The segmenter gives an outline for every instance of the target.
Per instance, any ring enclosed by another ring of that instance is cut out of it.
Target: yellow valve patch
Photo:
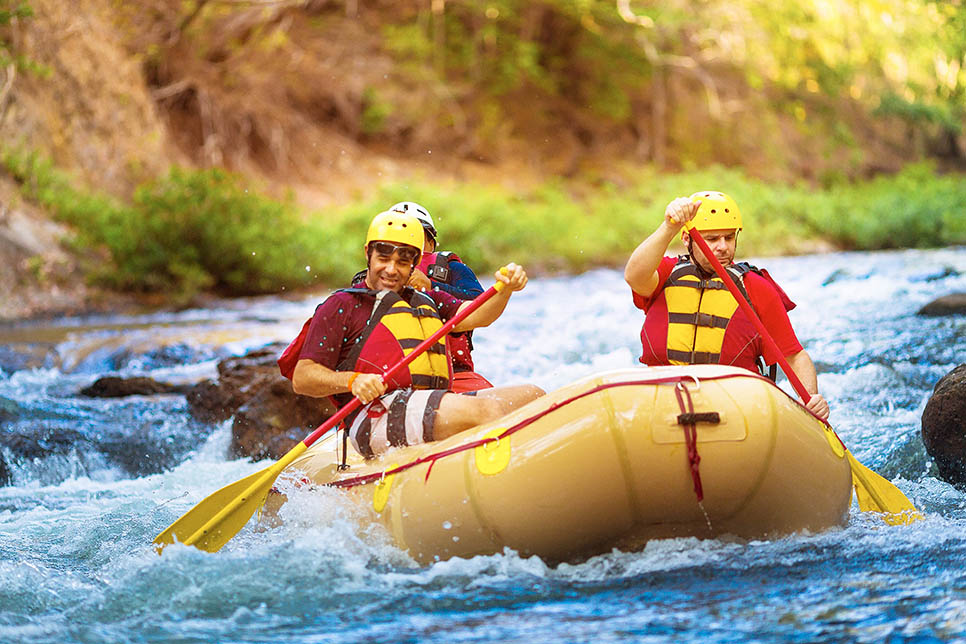
[[[392,484],[396,474],[389,474],[384,476],[375,484],[373,498],[373,508],[377,513],[381,513],[387,505]],[[391,470],[396,468],[398,464],[395,463],[386,469]]]
[[[503,471],[507,466],[510,460],[511,453],[510,436],[499,438],[506,428],[496,428],[480,438],[495,438],[496,440],[474,448],[476,468],[484,475],[494,475]]]
[[[845,453],[845,450],[840,440],[834,431],[830,427],[826,426],[824,428],[826,438],[836,456],[840,458],[844,457]]]

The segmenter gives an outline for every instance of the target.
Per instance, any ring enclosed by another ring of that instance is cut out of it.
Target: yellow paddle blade
[[[885,522],[891,525],[905,525],[924,518],[909,499],[893,484],[880,475],[862,464],[847,449],[846,454],[851,468],[853,485],[859,505],[860,510],[883,513]]]
[[[281,471],[306,449],[305,443],[299,443],[280,460],[269,467],[222,488],[210,495],[182,516],[155,538],[156,550],[160,553],[166,545],[177,541],[210,552],[217,551],[243,528],[255,512],[263,505],[268,494]]]

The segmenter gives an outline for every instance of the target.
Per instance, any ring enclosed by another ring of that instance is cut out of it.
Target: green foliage
[[[845,249],[878,249],[966,244],[966,177],[938,175],[930,165],[911,166],[900,174],[853,185],[838,181],[824,189],[763,183],[739,171],[718,166],[671,175],[648,168],[625,169],[614,179],[592,178],[566,184],[554,180],[522,192],[473,183],[405,182],[378,187],[367,200],[302,219],[291,203],[274,201],[249,190],[239,178],[219,170],[172,170],[168,176],[139,187],[130,204],[75,188],[67,177],[37,156],[5,150],[0,161],[21,185],[22,196],[43,206],[77,231],[77,245],[83,249],[104,249],[111,261],[91,273],[103,283],[124,290],[163,293],[178,301],[205,290],[235,295],[274,292],[318,282],[341,287],[365,264],[364,235],[372,216],[399,200],[417,200],[432,212],[440,233],[440,248],[454,251],[483,276],[512,260],[536,272],[581,271],[596,266],[621,266],[635,246],[657,227],[669,200],[708,188],[728,192],[739,202],[745,222],[739,245],[743,256],[801,252],[820,239]]]
[[[911,165],[895,177],[880,177],[870,182],[840,188],[812,196],[795,215],[807,223],[812,232],[832,241],[843,248],[858,249],[880,249],[941,246],[966,243],[966,178],[953,175],[937,176],[933,167],[927,164]]]
[[[915,166],[896,176],[853,185],[838,185],[818,191],[812,187],[768,184],[731,169],[716,167],[676,174],[663,174],[647,168],[628,171],[620,186],[605,181],[581,186],[581,198],[561,183],[551,182],[525,192],[512,192],[488,185],[409,183],[384,186],[369,200],[334,212],[333,234],[345,240],[332,249],[353,259],[341,270],[346,279],[363,265],[361,243],[370,217],[396,201],[415,200],[431,210],[440,232],[441,249],[453,250],[478,272],[489,272],[512,260],[539,271],[580,271],[596,266],[621,266],[635,246],[659,225],[667,201],[705,189],[723,190],[735,197],[741,207],[745,226],[740,238],[742,255],[772,255],[809,250],[820,240],[845,249],[878,249],[966,244],[966,178],[936,175],[930,166]]]
[[[130,205],[98,193],[77,189],[66,175],[36,155],[4,149],[1,162],[18,182],[25,197],[49,210],[58,219],[76,230],[75,245],[80,249],[105,251],[110,262],[90,269],[93,280],[121,290],[165,293],[184,300],[205,289],[233,295],[274,292],[310,283],[320,277],[331,277],[326,268],[312,270],[312,260],[320,256],[324,236],[303,236],[304,226],[290,203],[280,203],[250,191],[239,178],[219,170],[189,171],[174,168],[168,176],[139,187]]]
[[[0,26],[5,26],[15,19],[19,19],[28,18],[33,16],[33,10],[25,0],[0,0]]]
[[[121,275],[136,277],[134,286],[156,290],[176,288],[194,290],[213,289],[231,294],[271,292],[309,280],[297,278],[310,256],[299,237],[301,225],[290,203],[279,203],[250,191],[238,178],[220,170],[190,171],[173,169],[168,176],[138,189],[133,199],[134,223],[118,221],[106,229],[114,234],[106,239]]]

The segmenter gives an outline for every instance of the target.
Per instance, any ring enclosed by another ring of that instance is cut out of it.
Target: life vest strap
[[[687,324],[696,326],[726,329],[731,319],[702,312],[695,313],[669,313],[668,316],[669,323]]]
[[[414,389],[449,389],[449,379],[442,376],[432,376],[420,374],[411,374],[412,381]]]
[[[691,352],[668,349],[667,354],[668,359],[685,363],[686,364],[718,364],[720,357],[720,353],[713,353],[698,351]]]
[[[403,349],[413,349],[423,342],[422,340],[405,338],[398,341],[400,345]],[[426,349],[426,353],[441,354],[446,354],[446,348],[445,344],[441,342],[437,342]]]

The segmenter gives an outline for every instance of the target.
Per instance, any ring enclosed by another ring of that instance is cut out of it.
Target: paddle
[[[210,495],[182,516],[155,538],[156,550],[160,553],[166,545],[176,541],[210,552],[217,551],[245,526],[256,510],[262,506],[278,475],[310,446],[362,404],[359,398],[355,397],[275,463],[269,467],[222,488]],[[404,358],[387,370],[382,377],[385,382],[403,369],[458,324],[475,311],[506,285],[499,281],[463,308],[439,329],[418,345]]]
[[[859,504],[860,510],[884,513],[886,522],[892,525],[906,524],[921,519],[921,515],[909,499],[893,484],[858,461],[842,442],[852,473],[853,484]],[[772,337],[750,304],[741,293],[731,277],[724,269],[698,230],[691,227],[689,222],[687,226],[691,237],[697,244],[747,316],[754,324],[765,343],[778,359],[779,364],[797,393],[807,403],[811,396],[801,381],[793,371]]]

